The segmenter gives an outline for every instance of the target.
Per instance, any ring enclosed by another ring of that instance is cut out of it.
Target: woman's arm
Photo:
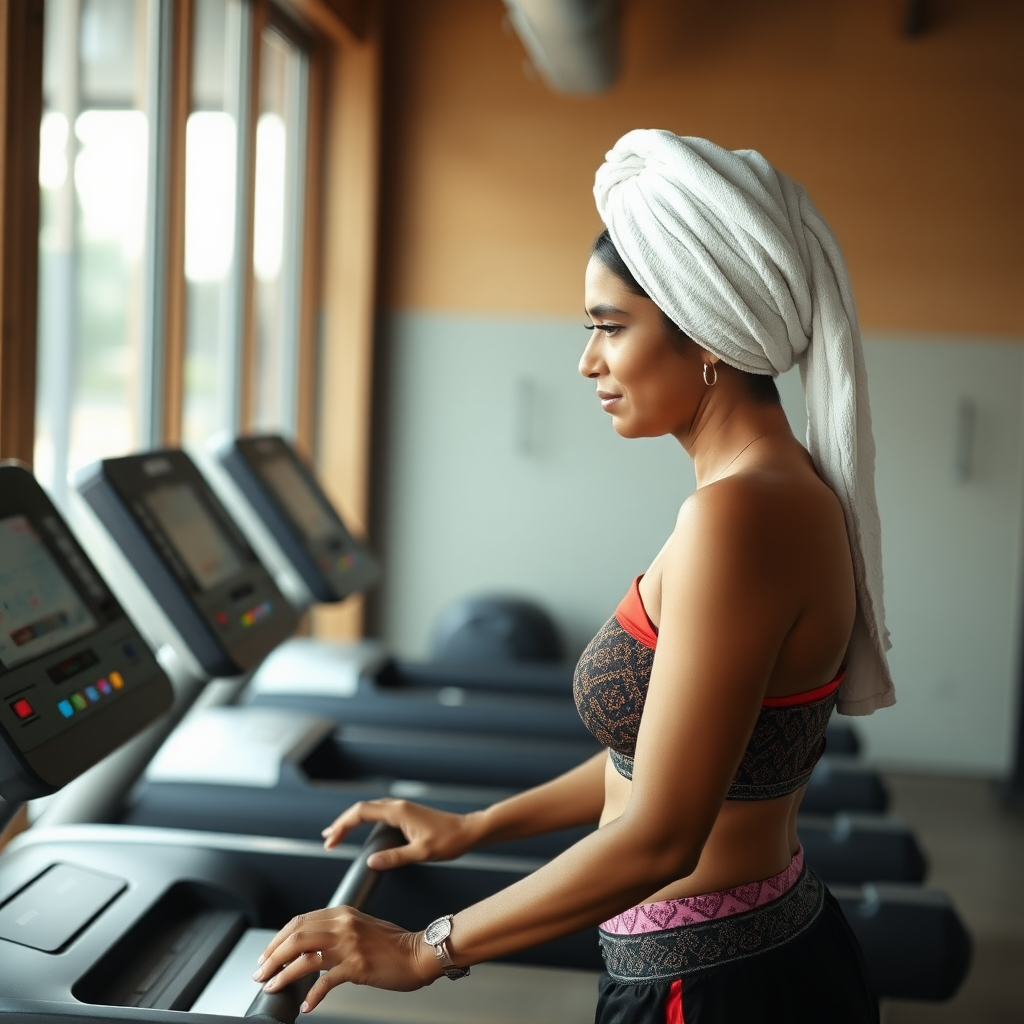
[[[385,870],[415,862],[453,859],[476,847],[596,823],[600,818],[604,797],[604,768],[608,755],[602,751],[582,764],[547,783],[522,792],[482,810],[461,814],[441,811],[405,800],[387,799],[360,802],[349,808],[322,832],[326,848],[334,848],[359,824],[382,821],[403,831],[407,845],[375,854],[368,865],[375,870]]]
[[[778,650],[800,611],[790,588],[779,582],[790,553],[784,533],[744,482],[731,478],[688,498],[663,563],[660,635],[637,744],[630,800],[623,814],[514,885],[456,914],[449,946],[453,960],[462,967],[498,957],[595,925],[693,872],[749,740]],[[310,970],[300,960],[307,949],[321,950],[327,971],[311,990],[310,1005],[340,980],[407,988],[431,982],[441,971],[419,933],[394,933],[381,923],[345,910],[316,912],[291,922],[268,946],[260,976],[282,984]]]
[[[476,846],[530,837],[575,827],[598,823],[603,809],[605,793],[604,775],[608,757],[606,750],[602,750],[584,763],[548,782],[466,816],[473,820],[477,836]]]

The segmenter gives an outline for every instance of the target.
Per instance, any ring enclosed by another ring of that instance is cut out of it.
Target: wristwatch
[[[424,931],[424,941],[433,947],[437,959],[442,966],[443,974],[451,980],[457,980],[465,977],[470,974],[470,968],[461,968],[455,965],[450,956],[446,943],[451,934],[453,915],[450,914],[439,918],[430,923]]]

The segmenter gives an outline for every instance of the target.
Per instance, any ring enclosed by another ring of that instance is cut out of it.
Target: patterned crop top
[[[574,697],[583,722],[600,743],[610,748],[610,757],[619,774],[632,779],[633,758],[657,642],[657,632],[642,606],[638,576],[615,612],[585,649],[574,673]],[[825,747],[825,730],[836,701],[836,692],[843,677],[842,671],[833,681],[814,689],[783,697],[764,698],[761,711],[726,799],[742,801],[768,800],[790,794],[806,784]]]

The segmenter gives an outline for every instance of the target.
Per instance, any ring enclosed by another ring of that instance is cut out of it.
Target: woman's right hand
[[[457,858],[475,846],[481,838],[477,816],[473,814],[458,814],[439,810],[402,799],[382,798],[375,800],[358,802],[350,807],[322,832],[325,848],[330,849],[341,843],[350,832],[361,824],[383,822],[400,830],[407,840],[406,845],[375,853],[366,862],[372,870],[386,870],[416,862],[449,860]]]

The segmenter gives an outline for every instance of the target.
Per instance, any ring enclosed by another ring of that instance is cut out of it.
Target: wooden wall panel
[[[325,85],[332,65],[334,46],[322,41],[309,52],[309,67],[307,144],[305,166],[302,250],[302,278],[300,283],[298,391],[296,439],[306,454],[312,452],[315,446],[318,393],[317,375],[319,355],[318,342],[321,276],[324,150],[325,119],[324,114]]]
[[[393,0],[390,7],[384,127],[384,297],[388,308],[579,315],[586,250],[600,226],[591,194],[594,173],[612,142],[633,127],[664,127],[683,134],[703,135],[729,148],[753,147],[805,185],[837,233],[848,259],[865,328],[1023,335],[1024,248],[1018,243],[1024,224],[1024,77],[1020,73],[1024,7],[1018,0],[931,0],[923,34],[909,39],[900,29],[894,0],[722,0],[631,0],[624,6],[624,72],[607,94],[591,98],[557,96],[524,71],[524,51],[516,38],[502,30],[502,4],[477,0]]]
[[[35,412],[39,207],[39,128],[42,111],[43,6],[41,0],[0,0],[0,457],[32,462]]]
[[[339,508],[355,529],[364,530],[368,517],[371,400],[375,307],[377,232],[381,8],[372,0],[366,5],[363,40],[336,47],[325,85],[324,108],[324,174],[322,190],[322,261],[316,462],[319,475]],[[314,614],[314,631],[321,636],[353,637],[362,631],[362,601],[350,599],[340,606],[318,608]]]

